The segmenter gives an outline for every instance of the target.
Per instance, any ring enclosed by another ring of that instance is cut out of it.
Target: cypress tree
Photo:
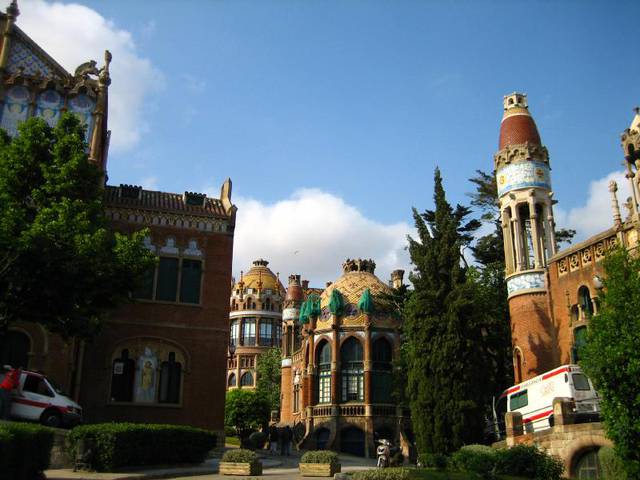
[[[418,450],[422,452],[451,453],[465,444],[476,443],[482,440],[485,423],[484,417],[487,403],[491,395],[491,356],[483,339],[487,336],[486,317],[478,307],[478,289],[475,282],[468,278],[466,265],[460,250],[471,241],[473,232],[480,224],[475,220],[465,222],[469,209],[459,205],[454,209],[447,201],[440,173],[436,168],[434,192],[435,209],[421,214],[413,210],[418,237],[409,239],[409,251],[414,268],[409,277],[415,289],[407,303],[404,329],[406,341],[406,359],[408,375],[407,390]]]

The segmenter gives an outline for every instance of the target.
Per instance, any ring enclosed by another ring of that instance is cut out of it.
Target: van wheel
[[[40,420],[42,424],[49,427],[58,428],[62,425],[62,420],[61,416],[58,412],[50,410],[51,411],[45,411],[42,415]]]

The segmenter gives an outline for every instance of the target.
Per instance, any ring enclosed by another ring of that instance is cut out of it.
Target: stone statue
[[[89,75],[99,75],[100,72],[97,67],[97,63],[94,59],[84,63],[77,67],[74,75],[76,78],[80,78],[85,77]]]

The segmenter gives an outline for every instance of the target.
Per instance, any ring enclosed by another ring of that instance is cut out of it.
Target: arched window
[[[330,430],[326,428],[320,428],[315,431],[316,443],[316,449],[321,450],[326,449],[330,436]]]
[[[129,350],[124,348],[121,352],[120,357],[113,360],[112,365],[111,400],[114,402],[129,402],[133,401],[134,380],[135,370],[135,361],[129,357]]]
[[[355,337],[350,337],[342,344],[340,355],[342,370],[341,369],[342,385],[342,401],[364,401],[364,385],[363,362],[363,349],[361,344]]]
[[[253,376],[251,372],[246,372],[241,376],[240,385],[243,386],[253,386]]]
[[[29,338],[25,333],[17,331],[8,331],[2,340],[0,340],[0,358],[2,362],[2,365],[10,365],[14,367],[28,368],[29,353],[31,348],[31,342]]]
[[[390,403],[392,399],[391,395],[393,390],[392,373],[392,348],[390,342],[384,338],[379,338],[373,344],[373,374],[372,378],[373,382],[372,394],[374,403]]]
[[[265,303],[265,307],[264,310],[271,310],[271,302],[270,298],[267,298]]]
[[[523,374],[522,375],[523,360],[521,351],[517,348],[514,352],[515,374],[515,382],[516,384],[522,382]]]
[[[176,404],[180,402],[180,391],[182,371],[182,367],[181,363],[176,361],[176,356],[175,352],[170,352],[166,361],[162,362],[161,366],[159,388],[159,403],[172,403]]]
[[[235,387],[236,385],[236,375],[233,373],[229,376],[228,381],[228,386],[231,387]]]
[[[574,478],[581,479],[596,479],[601,478],[601,470],[596,449],[590,449],[579,456],[575,464],[574,471]]]
[[[341,451],[347,453],[358,456],[364,456],[365,442],[365,435],[362,429],[352,426],[343,429],[340,433],[340,443]]]
[[[331,345],[325,340],[318,345],[317,352],[317,357],[316,361],[318,369],[317,388],[317,393],[318,403],[331,403]]]
[[[534,239],[532,235],[532,227],[529,206],[528,204],[518,206],[518,210],[520,221],[522,244],[523,249],[522,254],[523,265],[524,269],[531,269],[535,267]]]
[[[593,305],[589,289],[585,286],[581,286],[578,292],[578,297],[582,312],[584,318],[588,319],[592,317],[594,312]]]

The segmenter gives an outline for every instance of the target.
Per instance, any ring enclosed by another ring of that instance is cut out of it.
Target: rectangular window
[[[584,374],[580,373],[573,373],[572,376],[573,384],[575,389],[581,391],[588,391],[591,389],[587,378]]]
[[[231,322],[230,335],[230,344],[235,346],[238,345],[239,335],[239,327],[238,320],[234,320]]]
[[[272,321],[271,319],[262,319],[260,322],[260,335],[259,344],[262,346],[273,346],[272,332],[273,328]]]
[[[510,406],[509,410],[514,411],[524,407],[528,405],[528,391],[524,389],[524,391],[513,394],[510,398]]]
[[[373,383],[372,394],[374,403],[391,403],[392,401],[393,382],[391,373],[386,371],[374,371],[372,377]]]
[[[140,280],[138,287],[134,293],[134,298],[151,300],[153,297],[154,284],[155,270],[155,266],[154,266],[145,272]]]
[[[331,403],[331,374],[330,365],[322,365],[319,367],[318,390],[318,403]]]
[[[294,386],[293,401],[293,412],[298,412],[299,410],[300,396],[300,385],[296,385]]]
[[[199,260],[194,260],[184,259],[182,262],[181,285],[180,292],[180,301],[186,303],[191,303],[198,304],[200,301],[200,295],[202,271],[202,262]]]
[[[342,401],[364,401],[364,382],[363,367],[361,362],[352,362],[344,365],[342,371]]]
[[[161,257],[158,266],[158,273],[156,293],[156,300],[167,301],[176,301],[178,277],[179,262],[177,258],[165,257]]]
[[[255,318],[247,318],[243,320],[242,331],[242,338],[244,346],[255,346],[256,340],[256,322]]]

